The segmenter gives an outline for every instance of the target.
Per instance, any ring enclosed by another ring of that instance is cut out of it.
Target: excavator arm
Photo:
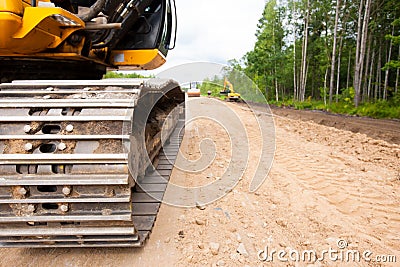
[[[225,78],[224,81],[224,92],[230,93],[234,93],[233,85]]]

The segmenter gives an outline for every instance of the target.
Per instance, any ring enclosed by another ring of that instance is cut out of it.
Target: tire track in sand
[[[385,244],[396,250],[400,249],[399,243],[400,202],[397,194],[400,182],[395,180],[397,169],[384,166],[378,166],[370,161],[364,162],[359,160],[360,154],[365,160],[375,156],[360,152],[358,157],[351,154],[351,150],[358,146],[358,141],[354,133],[343,131],[338,134],[338,130],[308,122],[303,122],[287,119],[277,118],[278,130],[277,134],[278,138],[277,144],[286,147],[277,153],[276,160],[281,162],[293,176],[303,184],[305,188],[312,190],[322,196],[345,217],[356,226],[358,225],[357,230],[374,239],[383,240]],[[336,145],[328,147],[319,141],[328,139],[333,130],[336,135]],[[294,131],[291,129],[303,129],[307,127],[313,131]],[[279,141],[279,136],[285,136],[284,140]],[[396,150],[396,146],[387,146]],[[342,152],[347,150],[348,154]]]

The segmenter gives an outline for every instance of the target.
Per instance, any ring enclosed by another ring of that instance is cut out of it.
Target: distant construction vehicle
[[[200,89],[189,89],[187,92],[188,97],[200,97]]]
[[[201,93],[200,94],[200,89],[197,88],[197,82],[193,82],[193,84],[191,81],[190,86],[190,87],[187,91],[188,98],[189,97],[200,97]]]
[[[230,83],[225,77],[224,84],[224,90],[222,91],[220,91],[220,95],[226,95],[225,100],[234,101],[239,101],[241,100],[241,96],[240,94],[235,92],[233,87],[232,83]]]

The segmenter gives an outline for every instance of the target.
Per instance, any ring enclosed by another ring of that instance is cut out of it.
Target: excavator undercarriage
[[[0,85],[0,238],[1,246],[13,247],[142,246],[152,229],[178,152],[183,133],[184,117],[184,95],[177,83],[167,80],[150,79],[146,80],[111,80],[78,82],[23,82]]]
[[[183,132],[184,118],[184,94],[175,81],[155,79],[92,81],[102,78],[107,69],[127,68],[131,70],[145,70],[154,69],[165,63],[167,52],[174,47],[176,28],[175,0],[2,0],[0,4],[0,240],[0,247],[65,247],[142,246],[152,230],[179,148]]]

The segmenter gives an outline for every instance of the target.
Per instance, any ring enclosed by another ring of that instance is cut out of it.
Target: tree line
[[[240,59],[231,60],[229,64],[236,70],[244,71],[256,84],[269,101],[283,101],[289,99],[301,102],[309,100],[322,100],[326,106],[341,102],[346,102],[356,107],[368,103],[384,102],[390,104],[396,105],[400,104],[399,88],[400,50],[400,0],[321,0],[317,1],[307,0],[268,0],[258,24],[256,34],[257,40],[253,49]]]

